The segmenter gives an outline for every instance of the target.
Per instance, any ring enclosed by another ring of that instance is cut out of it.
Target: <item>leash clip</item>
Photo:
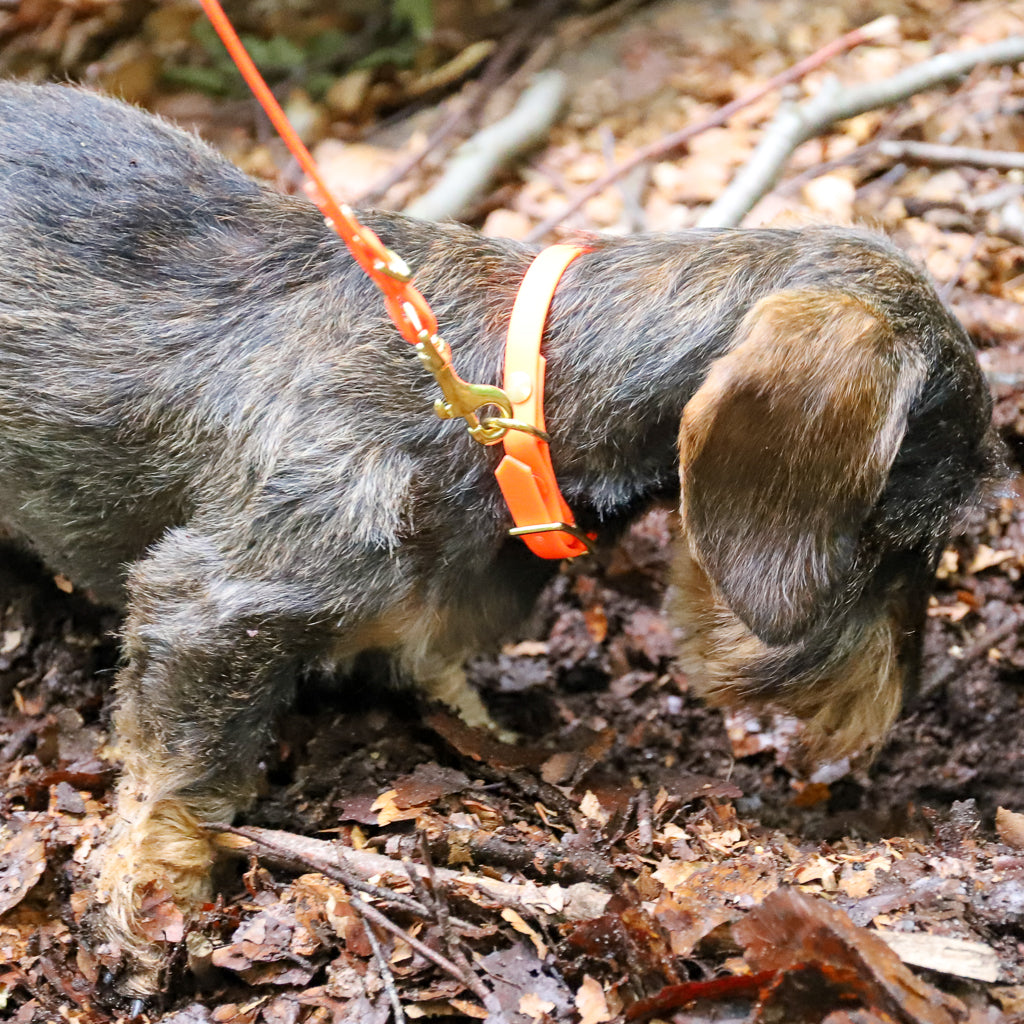
[[[451,350],[440,334],[424,325],[414,304],[403,301],[398,311],[401,318],[415,333],[414,348],[426,368],[434,378],[444,397],[434,401],[434,411],[439,418],[445,420],[460,418],[465,420],[469,434],[481,444],[490,445],[497,443],[511,430],[532,434],[546,441],[548,435],[532,424],[513,417],[513,403],[507,392],[497,386],[469,383],[460,378],[451,365]],[[481,417],[478,410],[491,405],[500,411],[501,416]]]
[[[500,441],[510,427],[512,407],[509,397],[503,390],[495,386],[467,383],[456,374],[451,364],[449,347],[438,334],[432,334],[422,328],[415,349],[419,357],[434,378],[444,397],[434,401],[434,412],[442,420],[461,418],[465,420],[469,434],[481,444],[490,445]],[[477,413],[486,406],[495,406],[503,415],[502,419],[481,417]]]

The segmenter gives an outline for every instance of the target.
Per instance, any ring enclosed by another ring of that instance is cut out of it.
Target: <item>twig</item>
[[[462,144],[452,157],[440,179],[424,194],[410,204],[405,211],[408,215],[428,220],[438,220],[455,216],[484,191],[500,168],[513,157],[539,142],[546,134],[562,107],[567,89],[565,74],[553,70],[540,73],[522,94],[513,110],[505,117],[485,128]]]
[[[872,138],[839,157],[820,162],[793,176],[777,187],[774,194],[785,197],[797,193],[808,182],[841,167],[859,164],[867,157],[877,153],[884,142],[897,142],[898,136],[924,120],[924,115],[915,114],[908,119],[908,111],[905,107],[903,111],[892,111]],[[978,79],[982,76],[981,69],[976,68],[971,74],[966,76],[957,89],[952,90],[944,99],[930,108],[931,115],[948,110],[963,99],[963,95],[976,85]],[[858,193],[865,189],[887,188],[899,181],[907,169],[902,161],[894,161],[887,172],[874,177],[858,187]]]
[[[412,878],[418,878],[423,887],[429,891],[430,901],[448,953],[451,958],[463,971],[467,977],[476,977],[458,939],[453,930],[445,896],[438,886],[435,870],[426,833],[421,831],[419,835],[421,856],[426,873],[426,880],[407,863],[407,870]],[[481,999],[485,999],[486,989],[476,993]]]
[[[380,943],[367,916],[362,913],[365,905],[361,897],[352,900],[353,908],[359,913],[361,922],[377,963],[385,990],[392,1007],[394,1024],[404,1024],[406,1019],[396,987],[394,976],[386,959]]]
[[[1014,36],[993,44],[969,50],[943,54],[913,66],[887,79],[850,88],[833,79],[826,82],[815,96],[799,105],[787,105],[780,109],[751,158],[726,190],[698,221],[701,227],[725,227],[737,225],[758,200],[771,189],[792,153],[799,145],[821,133],[835,123],[878,108],[894,104],[920,92],[949,82],[980,65],[1016,64],[1024,60],[1024,36]]]
[[[527,237],[527,241],[538,241],[567,217],[578,210],[589,200],[642,163],[670,154],[698,135],[712,128],[722,126],[735,114],[756,102],[769,93],[799,80],[831,59],[859,45],[876,39],[892,30],[897,22],[893,16],[885,16],[847,33],[771,78],[761,85],[727,104],[704,120],[676,131],[639,149],[630,157],[578,192],[564,208],[535,227]]]
[[[368,920],[405,941],[416,951],[447,973],[461,982],[482,1000],[488,999],[489,992],[478,977],[473,974],[471,978],[464,977],[458,966],[447,957],[428,946],[395,923],[374,907],[361,894],[352,896],[351,905]]]
[[[208,831],[240,837],[270,855],[270,859],[289,867],[312,868],[350,889],[376,897],[426,919],[433,919],[430,909],[426,904],[388,887],[369,883],[344,865],[340,848],[336,845],[313,840],[317,845],[315,858],[299,846],[308,844],[295,844],[294,840],[304,838],[252,827],[239,827],[216,823],[204,823],[202,827]],[[228,847],[233,853],[236,848]],[[331,859],[326,854],[334,854]]]
[[[645,216],[641,199],[647,180],[646,168],[641,166],[619,181],[617,189],[622,201],[623,209],[630,231],[641,231],[645,220]],[[599,132],[602,151],[606,165],[610,167],[614,166],[615,150],[615,141],[613,133],[606,125],[602,125]]]
[[[859,164],[863,159],[876,151],[879,144],[877,140],[869,140],[837,158],[822,161],[808,168],[778,186],[775,194],[779,196],[790,196],[798,193],[808,183],[841,168]],[[868,184],[875,185],[879,178],[872,178]]]
[[[581,15],[569,20],[560,33],[562,43],[567,47],[576,47],[600,32],[604,31],[621,20],[634,9],[647,2],[647,0],[619,0],[590,14]]]
[[[562,21],[557,31],[548,35],[527,58],[513,77],[522,79],[530,77],[547,66],[559,54],[570,50],[579,51],[587,40],[625,18],[632,10],[650,1],[648,0],[617,0],[611,4],[591,14],[573,16]]]
[[[895,140],[880,142],[876,151],[890,159],[924,164],[969,166],[983,169],[1012,170],[1024,169],[1024,153],[998,150],[987,150],[970,147]]]
[[[387,192],[410,173],[431,153],[439,149],[462,125],[475,119],[484,105],[494,92],[513,59],[530,37],[550,21],[560,5],[561,0],[546,0],[521,21],[513,32],[506,36],[488,60],[467,101],[456,108],[434,131],[420,148],[400,162],[356,200],[359,204],[371,205],[382,199]]]
[[[987,655],[992,648],[1013,635],[1021,628],[1020,618],[1014,615],[994,630],[989,630],[963,651],[962,655],[937,674],[922,688],[922,692],[927,693],[945,686],[969,665]]]
[[[252,826],[239,827],[212,823],[202,826],[209,831],[233,837],[217,841],[218,848],[231,855],[247,857],[255,853],[263,855],[267,861],[287,867],[318,871],[348,887],[394,901],[395,897],[404,902],[396,904],[427,919],[431,918],[430,909],[417,900],[381,886],[372,886],[361,879],[387,874],[400,875],[406,872],[403,864],[381,854],[365,850],[339,849],[337,844],[314,838]],[[447,888],[472,890],[502,906],[511,907],[525,913],[540,913],[539,901],[545,898],[546,887],[532,883],[514,883],[444,868],[434,868],[436,879]],[[556,885],[550,889],[557,893],[558,915],[567,920],[584,920],[600,916],[611,894],[588,881],[567,887]],[[474,925],[453,917],[454,926],[468,934],[475,930]],[[425,875],[425,867],[411,864],[413,869]]]
[[[0,763],[5,763],[13,760],[33,735],[40,727],[40,723],[31,719],[14,730],[0,752]]]
[[[637,843],[642,854],[649,854],[653,848],[653,833],[652,810],[649,790],[645,787],[640,789],[637,798]]]
[[[490,993],[471,969],[468,976],[452,961],[415,938],[366,901],[366,894],[374,895],[412,912],[424,919],[432,919],[431,909],[420,902],[386,887],[370,885],[350,872],[327,862],[325,854],[330,852],[340,861],[341,853],[335,845],[253,827],[239,827],[210,823],[203,826],[207,830],[240,837],[276,858],[280,858],[290,865],[312,867],[346,886],[351,892],[350,905],[367,920],[402,938],[414,949],[463,983],[479,998],[486,999]],[[400,866],[386,857],[371,855],[375,861],[384,861],[390,870],[397,870]],[[316,851],[319,857],[300,850],[301,846]],[[242,848],[227,846],[231,852],[240,853]],[[371,938],[371,944],[377,953],[377,948]]]
[[[611,889],[618,885],[619,877],[615,867],[595,849],[579,849],[570,851],[556,844],[534,844],[513,842],[481,829],[470,830],[447,825],[443,834],[446,839],[450,838],[473,853],[475,859],[482,863],[520,870],[532,870],[565,883],[576,881],[596,882]]]

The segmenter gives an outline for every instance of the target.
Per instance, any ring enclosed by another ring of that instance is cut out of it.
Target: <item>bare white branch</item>
[[[792,153],[802,143],[824,132],[834,124],[866,112],[902,101],[913,95],[957,79],[978,66],[1016,64],[1024,61],[1024,36],[1014,36],[986,46],[939,55],[881,81],[845,88],[834,79],[829,79],[817,94],[802,103],[783,106],[765,132],[761,142],[750,159],[722,195],[705,211],[698,223],[703,227],[728,227],[738,225],[754,205],[774,186]]]

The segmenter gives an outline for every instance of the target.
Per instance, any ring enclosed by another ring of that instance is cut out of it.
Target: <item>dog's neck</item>
[[[558,485],[574,510],[610,514],[678,490],[676,439],[682,407],[700,385],[713,358],[723,351],[745,311],[767,288],[778,285],[794,248],[792,231],[722,232],[693,231],[664,236],[598,240],[568,268],[552,300],[543,349],[548,364],[544,407]],[[392,214],[360,214],[416,271],[416,282],[436,312],[443,333],[453,350],[455,368],[466,380],[500,383],[505,333],[517,289],[537,249],[515,241],[488,238],[459,225],[420,222]]]

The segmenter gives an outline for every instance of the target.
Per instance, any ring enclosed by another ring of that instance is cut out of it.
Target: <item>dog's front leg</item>
[[[165,957],[158,927],[140,910],[142,900],[171,897],[185,918],[210,897],[213,850],[199,823],[211,820],[228,820],[253,797],[258,766],[276,710],[291,698],[300,651],[309,644],[308,631],[289,610],[287,586],[233,577],[214,543],[194,532],[174,529],[133,569],[129,586],[129,613],[125,628],[126,663],[119,678],[115,725],[125,770],[118,790],[113,834],[100,852],[97,891],[100,935],[120,949],[128,961],[120,986],[129,995],[154,992]]]

